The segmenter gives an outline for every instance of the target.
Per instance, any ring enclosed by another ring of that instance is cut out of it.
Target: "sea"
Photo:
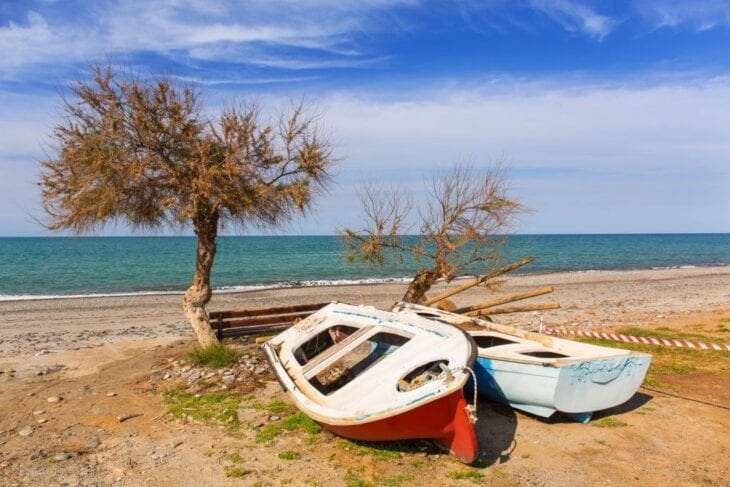
[[[34,299],[90,296],[182,293],[189,284],[193,274],[196,242],[194,237],[174,236],[170,237],[76,237],[0,238],[0,300]],[[217,255],[212,273],[212,284],[217,292],[229,292],[288,287],[407,281],[422,263],[396,257],[382,267],[346,260],[342,241],[336,236],[224,236],[219,238]],[[592,235],[510,235],[499,252],[504,263],[530,255],[535,257],[534,262],[513,273],[587,272],[603,270],[680,268],[730,265],[730,234],[622,234]],[[485,272],[484,268],[476,266],[468,270],[475,274]]]

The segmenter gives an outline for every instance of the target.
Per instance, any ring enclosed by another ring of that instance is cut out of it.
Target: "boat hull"
[[[651,356],[632,356],[594,359],[556,366],[523,363],[479,356],[476,361],[475,366],[479,394],[535,415],[549,417],[558,410],[581,422],[587,422],[593,412],[613,407],[623,403],[630,399],[641,385],[651,361]]]
[[[474,461],[478,452],[478,444],[475,432],[466,409],[467,405],[462,390],[458,390],[421,406],[387,418],[349,425],[336,425],[320,422],[324,427],[337,435],[356,440],[373,441],[390,441],[412,439],[430,439],[465,463],[470,463]]]

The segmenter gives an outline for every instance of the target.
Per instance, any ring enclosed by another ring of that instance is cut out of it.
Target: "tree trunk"
[[[425,294],[432,286],[439,276],[435,270],[431,269],[420,269],[414,277],[401,301],[412,303],[417,303],[422,300]]]
[[[188,319],[199,342],[202,347],[207,347],[219,342],[209,323],[205,305],[211,300],[212,290],[210,284],[210,275],[216,252],[216,241],[218,226],[218,215],[216,211],[210,214],[198,215],[194,218],[194,228],[197,238],[197,250],[195,271],[192,284],[188,289],[182,300],[183,311]]]

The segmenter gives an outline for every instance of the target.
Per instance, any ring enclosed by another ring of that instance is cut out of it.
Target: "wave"
[[[410,281],[411,277],[393,277],[387,278],[342,279],[324,280],[313,280],[291,281],[265,284],[222,286],[214,288],[213,293],[222,294],[289,288],[333,286],[362,285],[392,283],[406,283]],[[34,295],[30,294],[16,295],[0,295],[0,302],[7,301],[43,300],[112,297],[124,297],[164,295],[183,295],[185,290],[162,290],[158,291],[150,290],[148,291],[71,294],[52,294]]]

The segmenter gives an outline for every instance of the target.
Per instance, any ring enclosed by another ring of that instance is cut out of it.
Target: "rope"
[[[465,408],[469,419],[472,424],[474,424],[478,421],[477,410],[478,393],[477,386],[477,378],[475,373],[470,367],[466,366],[462,366],[454,369],[448,369],[452,372],[456,372],[463,371],[470,373],[472,377],[474,386],[473,387],[473,404],[471,405],[467,404]]]

